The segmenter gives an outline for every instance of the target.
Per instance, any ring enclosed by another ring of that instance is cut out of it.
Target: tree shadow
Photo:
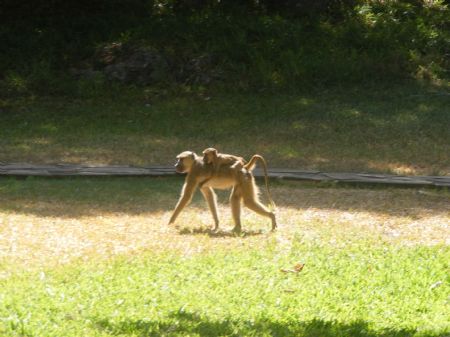
[[[142,177],[115,177],[35,178],[17,179],[4,177],[0,177],[0,210],[10,211],[48,217],[64,217],[72,218],[109,213],[123,213],[136,215],[162,211],[166,211],[175,205],[181,182],[176,184],[174,180],[170,183],[165,179]]]
[[[438,190],[430,189],[379,187],[351,187],[347,186],[339,187],[322,187],[316,188],[312,185],[308,183],[294,182],[284,182],[281,186],[288,187],[280,190],[276,189],[272,192],[274,199],[278,205],[285,207],[297,209],[311,209],[334,210],[346,212],[366,212],[400,217],[409,216],[414,218],[419,217],[424,214],[448,214],[450,211],[449,194],[444,191],[439,192]]]
[[[140,215],[171,211],[176,203],[182,183],[181,178],[79,178],[49,179],[42,178],[19,180],[0,177],[0,211],[12,212],[49,217],[78,218],[84,216],[93,216],[110,213],[117,214]],[[358,211],[395,216],[404,216],[419,217],[423,214],[447,214],[450,210],[449,197],[448,193],[431,190],[379,188],[337,188],[333,187],[317,188],[312,184],[291,181],[272,184],[272,195],[279,208],[286,207],[300,210],[315,209],[328,209],[353,212]],[[236,236],[233,232],[221,231],[215,233],[204,227],[195,229],[181,228],[180,235],[201,235],[206,234],[212,237]],[[197,193],[188,208],[196,207],[207,210],[207,206],[201,195]],[[228,191],[218,191],[219,205],[228,209]],[[256,236],[264,233],[258,231],[246,230],[241,236]],[[227,215],[223,214],[221,220]]]
[[[358,320],[348,323],[318,319],[306,321],[296,320],[291,318],[283,321],[276,321],[269,318],[263,318],[259,320],[238,320],[227,318],[220,320],[214,320],[195,313],[178,311],[169,314],[169,322],[140,320],[125,320],[115,323],[105,319],[95,321],[96,328],[113,335],[148,336],[168,336],[189,335],[193,334],[203,336],[229,336],[262,335],[281,336],[326,337],[344,336],[349,337],[407,337],[416,335],[418,330],[408,329],[398,329],[386,328],[382,330],[374,330],[369,323],[363,320]],[[436,337],[443,336],[443,333],[421,333],[421,337]]]

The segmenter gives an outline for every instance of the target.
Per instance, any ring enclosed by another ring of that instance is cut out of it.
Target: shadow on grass
[[[447,156],[449,140],[448,126],[450,121],[449,97],[444,88],[407,83],[399,85],[340,88],[293,94],[269,94],[217,95],[207,101],[193,97],[169,97],[146,108],[141,100],[125,95],[107,101],[93,100],[70,102],[66,99],[32,100],[24,107],[22,103],[0,115],[0,123],[3,127],[1,140],[1,161],[45,163],[66,162],[78,163],[89,162],[132,165],[167,164],[173,162],[176,154],[188,148],[198,151],[213,144],[225,152],[231,152],[247,158],[255,153],[262,153],[273,167],[300,168],[327,171],[379,172],[440,175],[450,172]],[[230,128],[234,134],[230,138]]]
[[[146,215],[157,212],[170,212],[174,207],[178,198],[183,181],[179,178],[78,178],[52,179],[40,178],[21,180],[0,177],[0,211],[12,212],[49,217],[63,217],[74,218],[84,216],[92,216],[111,213],[134,215]],[[360,211],[397,216],[420,216],[424,213],[431,214],[447,214],[450,210],[448,193],[438,193],[434,191],[421,191],[414,189],[323,188],[316,188],[300,183],[285,182],[280,185],[274,185],[272,190],[273,198],[278,206],[297,209],[333,209],[343,211]],[[233,233],[223,232],[213,233],[203,227],[192,231],[183,228],[180,234],[207,234],[213,236],[234,236]],[[198,192],[189,208],[196,207],[207,210],[207,205]],[[218,191],[219,203],[228,208],[229,191]],[[243,232],[248,236],[261,234],[261,232]],[[227,215],[221,214],[221,220]]]
[[[226,231],[220,229],[215,231],[210,228],[199,227],[197,228],[182,228],[179,230],[179,234],[184,235],[207,235],[211,237],[216,237],[220,238],[229,237],[244,238],[246,237],[262,235],[267,233],[267,231],[259,230],[249,230],[243,229],[239,234],[231,230]]]
[[[417,330],[399,329],[385,329],[377,331],[371,328],[368,322],[360,320],[349,323],[345,323],[315,319],[308,321],[300,321],[291,320],[275,321],[269,318],[264,318],[260,320],[237,320],[224,318],[223,320],[213,320],[195,313],[183,312],[177,312],[169,315],[167,321],[128,320],[112,323],[108,320],[100,320],[95,323],[98,329],[113,335],[148,336],[173,336],[177,335],[226,336],[264,335],[279,336],[330,337],[407,337],[417,335]],[[420,332],[420,337],[434,337],[443,336],[443,333],[426,333]]]

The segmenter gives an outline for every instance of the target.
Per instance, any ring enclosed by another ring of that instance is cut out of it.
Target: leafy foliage
[[[431,79],[448,78],[449,28],[448,24],[449,8],[445,1],[398,0],[394,1],[363,0],[241,1],[160,0],[108,1],[70,1],[20,2],[7,0],[0,13],[1,22],[0,35],[5,52],[0,57],[1,86],[7,95],[28,93],[61,94],[76,93],[77,81],[71,74],[71,70],[93,67],[96,63],[95,56],[99,49],[119,43],[134,46],[148,46],[160,51],[172,65],[165,86],[180,82],[179,74],[192,59],[206,56],[213,60],[215,83],[230,88],[251,89],[296,87],[314,84],[351,83],[412,77]],[[182,77],[181,81],[192,81],[196,79]]]

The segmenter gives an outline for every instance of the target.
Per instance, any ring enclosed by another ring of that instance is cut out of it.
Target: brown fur
[[[198,156],[194,152],[188,151],[180,153],[177,157],[177,162],[175,166],[178,173],[187,173],[184,185],[180,197],[170,220],[169,224],[174,223],[179,214],[182,210],[191,200],[196,189],[199,188],[208,204],[215,223],[214,230],[218,230],[219,224],[217,212],[217,203],[214,188],[223,189],[227,189],[232,188],[230,199],[233,218],[235,224],[234,231],[241,232],[241,223],[240,219],[241,207],[242,201],[245,206],[259,214],[270,218],[272,223],[272,230],[275,230],[277,226],[275,213],[264,206],[259,200],[257,187],[251,170],[254,166],[256,159],[262,159],[267,174],[267,169],[264,159],[258,155],[253,156],[249,164],[250,171],[245,168],[246,163],[242,158],[230,155],[225,155],[233,157],[222,157],[218,156],[219,162],[217,167],[206,159]]]
[[[215,148],[208,148],[203,151],[203,161],[208,164],[212,164],[214,168],[215,172],[217,172],[221,165],[227,165],[233,168],[238,170],[242,168],[246,164],[245,160],[241,157],[236,156],[228,154],[219,153]]]

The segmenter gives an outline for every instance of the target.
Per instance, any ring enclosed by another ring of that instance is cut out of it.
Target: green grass
[[[448,193],[444,191],[400,189],[315,188],[307,185],[279,182],[272,185],[273,196],[278,205],[279,229],[274,233],[269,233],[267,220],[247,212],[243,214],[244,236],[230,235],[231,221],[225,194],[219,196],[219,210],[223,231],[218,236],[210,235],[205,227],[211,224],[211,217],[198,194],[190,206],[183,211],[178,222],[179,228],[168,227],[167,222],[182,183],[181,179],[119,178],[20,179],[0,179],[0,336],[241,336],[444,337],[450,333],[450,280],[449,275],[450,247],[444,243],[448,234],[449,212]],[[280,269],[291,268],[299,262],[306,264],[300,273],[284,273]]]
[[[277,336],[442,336],[450,333],[448,267],[450,251],[447,247],[424,247],[402,248],[363,242],[356,245],[338,247],[305,242],[299,236],[290,250],[279,251],[274,244],[262,249],[247,249],[228,254],[219,252],[193,257],[186,257],[167,254],[146,254],[131,258],[118,258],[113,261],[74,265],[36,272],[25,272],[0,280],[0,333],[6,336]],[[301,274],[283,274],[279,269],[293,264],[299,260],[306,264]],[[433,287],[439,281],[443,282],[441,286]]]
[[[207,94],[203,92],[167,93],[162,95],[157,91],[114,92],[108,97],[85,100],[75,100],[54,98],[4,101],[0,117],[2,161],[46,163],[73,162],[77,163],[149,165],[154,164],[172,165],[176,153],[189,149],[200,152],[206,147],[213,146],[224,152],[238,154],[247,158],[256,152],[264,155],[272,167],[286,167],[323,170],[381,172],[412,174],[444,175],[450,173],[448,158],[450,139],[447,127],[450,123],[449,96],[444,87],[409,85],[323,90],[286,94]]]

